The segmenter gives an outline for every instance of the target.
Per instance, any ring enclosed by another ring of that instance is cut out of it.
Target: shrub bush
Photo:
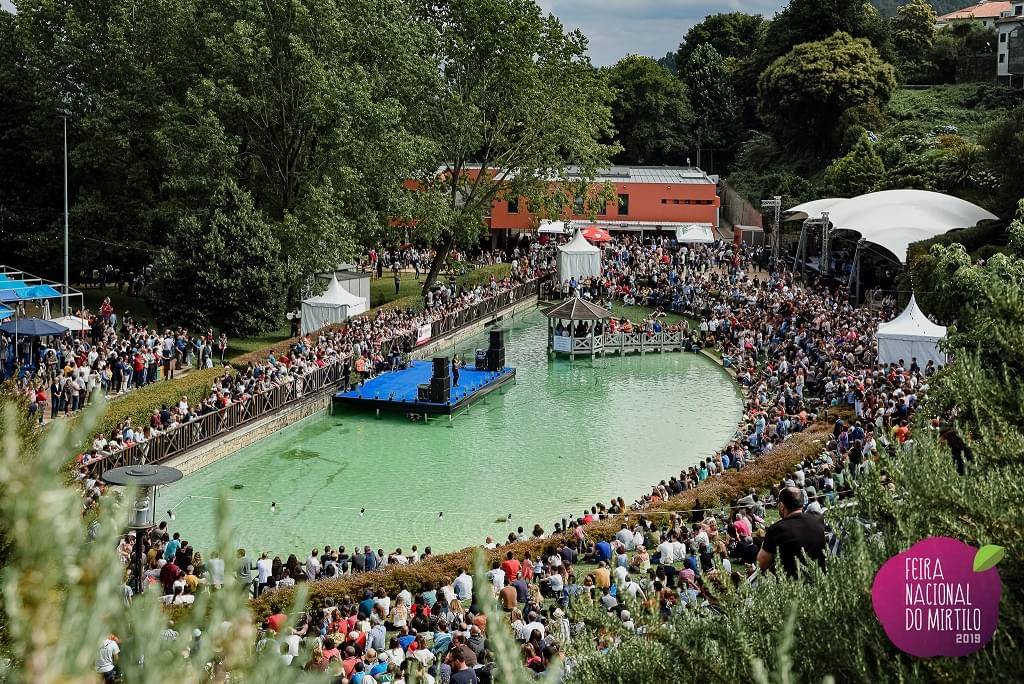
[[[107,435],[126,419],[130,417],[134,426],[147,426],[153,411],[165,404],[169,406],[178,403],[182,396],[186,397],[190,404],[197,403],[207,396],[213,381],[224,372],[216,368],[193,371],[182,377],[169,381],[159,381],[119,396],[109,401],[107,409],[97,423],[95,434],[103,433]],[[79,415],[74,421],[81,420]]]

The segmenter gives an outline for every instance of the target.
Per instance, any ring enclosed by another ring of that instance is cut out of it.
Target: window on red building
[[[515,214],[519,213],[519,202],[518,197],[514,199],[509,199],[507,202],[507,210],[509,214]]]
[[[618,216],[629,216],[629,194],[618,194]]]

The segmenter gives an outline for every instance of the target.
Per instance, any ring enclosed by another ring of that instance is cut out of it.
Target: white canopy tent
[[[677,237],[676,235],[677,242],[684,243],[711,243],[715,241],[713,233],[712,226],[708,224],[693,224],[686,227],[680,227],[676,229]]]
[[[567,244],[559,246],[557,257],[557,272],[559,280],[563,282],[574,278],[578,280],[588,277],[601,277],[601,250],[587,241],[578,230],[572,239]]]
[[[336,276],[332,277],[324,294],[306,299],[302,302],[301,325],[301,331],[304,335],[328,325],[342,322],[351,317],[367,311],[368,303],[366,298],[357,296],[349,292],[341,285]]]
[[[930,359],[937,365],[944,365],[948,360],[938,347],[938,342],[946,336],[946,328],[930,321],[916,303],[916,299],[912,296],[908,306],[901,314],[891,321],[879,325],[876,337],[878,345],[878,358],[881,363],[888,364],[903,359],[908,365],[914,357],[922,369]]]
[[[570,234],[571,229],[567,221],[549,221],[545,220],[540,223],[538,229],[538,233],[545,234],[566,235]]]

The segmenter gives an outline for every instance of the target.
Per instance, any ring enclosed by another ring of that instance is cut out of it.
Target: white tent
[[[693,224],[686,227],[681,227],[677,228],[677,242],[684,243],[711,243],[715,241],[712,231],[712,226],[705,224]]]
[[[568,235],[571,230],[567,221],[543,221],[539,224],[538,233],[545,234]]]
[[[356,296],[348,291],[341,285],[336,276],[332,277],[324,294],[307,299],[302,302],[301,331],[303,335],[331,324],[343,322],[348,318],[367,311],[368,303],[366,298]]]
[[[916,303],[916,299],[912,296],[909,305],[901,314],[891,321],[879,325],[877,335],[879,361],[886,365],[903,359],[908,366],[915,357],[922,369],[930,359],[938,365],[944,365],[948,358],[938,349],[938,342],[946,335],[946,328],[930,321]]]
[[[577,280],[593,276],[598,278],[601,274],[601,249],[589,243],[578,230],[573,238],[566,244],[559,247],[557,257],[557,271],[559,280],[563,282],[573,278]]]
[[[961,228],[974,227],[979,221],[998,219],[995,215],[976,205],[956,197],[935,192],[911,189],[901,189],[875,192],[848,199],[828,198],[805,203],[789,209],[786,213],[788,220],[818,219],[822,212],[828,212],[830,222],[835,229],[855,232],[862,238],[889,251],[902,263],[906,263],[908,246],[913,242],[927,239]]]

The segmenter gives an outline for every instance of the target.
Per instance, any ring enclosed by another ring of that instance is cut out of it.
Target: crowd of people
[[[223,360],[227,339],[222,335],[219,341],[223,373],[211,384],[209,392],[195,401],[184,395],[173,405],[154,406],[147,425],[134,425],[129,417],[106,434],[98,435],[78,459],[78,478],[85,484],[87,508],[96,504],[103,489],[97,478],[96,461],[139,444],[145,456],[150,439],[238,403],[250,402],[255,394],[290,385],[296,396],[320,388],[309,386],[311,374],[323,367],[339,363],[342,388],[346,391],[381,373],[404,367],[416,343],[418,328],[451,317],[476,304],[508,292],[520,284],[542,274],[533,261],[523,256],[514,260],[509,275],[500,280],[492,276],[487,283],[464,289],[449,281],[428,292],[423,310],[382,308],[373,313],[350,319],[339,327],[300,337],[282,354],[271,352],[262,360],[251,361],[236,369]],[[66,368],[57,368],[50,382],[55,388],[74,387],[78,377],[100,375],[100,391],[104,389],[102,378],[111,376],[110,388],[130,387],[156,380],[160,372],[170,380],[179,364],[189,365],[198,361],[210,368],[212,331],[190,343],[187,330],[167,331],[163,336],[127,323],[131,336],[120,337],[111,332],[101,340],[61,338],[58,345],[70,344],[79,356],[65,360]],[[140,370],[134,374],[109,369],[122,363],[115,353],[106,356],[111,346],[128,349]],[[46,402],[44,383],[27,383],[24,390],[31,395],[30,411],[38,414]],[[90,388],[72,390],[76,399],[74,408],[89,402]],[[105,330],[117,321],[104,321]]]
[[[519,639],[523,665],[543,673],[583,630],[571,609],[578,601],[604,608],[627,630],[644,631],[637,606],[663,617],[698,605],[715,611],[722,586],[754,581],[761,571],[799,575],[803,562],[825,566],[829,549],[836,550],[840,536],[826,526],[823,513],[849,495],[851,481],[877,469],[881,452],[899,453],[914,441],[908,424],[936,366],[911,360],[881,365],[877,359],[873,335],[879,322],[891,318],[895,302],[888,300],[880,307],[855,307],[842,288],[800,284],[784,268],[764,269],[757,249],[720,244],[693,247],[662,240],[645,243],[627,239],[607,250],[603,277],[561,284],[566,294],[580,294],[608,304],[631,300],[681,313],[700,322],[694,334],[699,346],[715,349],[745,391],[745,410],[735,436],[722,450],[661,483],[631,505],[619,498],[592,507],[549,535],[540,525],[510,534],[507,541],[539,540],[541,552],[517,554],[509,550],[487,573],[488,587]],[[163,523],[146,536],[145,580],[170,604],[191,602],[198,591],[234,585],[256,597],[271,591],[271,614],[263,615],[257,651],[298,667],[329,672],[341,682],[404,682],[410,662],[418,662],[438,682],[490,681],[494,658],[488,647],[487,623],[467,569],[424,586],[332,598],[289,621],[272,597],[278,589],[430,559],[430,547],[408,551],[324,546],[306,554],[251,557],[240,548],[231,568],[214,555],[207,559]],[[655,525],[646,509],[730,470],[740,470],[838,407],[852,408],[853,420],[835,419],[830,439],[767,491],[752,491],[726,507],[704,508],[698,498],[689,516],[671,513],[666,524]],[[473,291],[450,294],[441,289],[425,313],[391,312],[356,320],[346,327],[297,344],[286,360],[269,359],[288,367],[322,357],[365,360],[354,382],[395,364],[395,343],[429,316],[446,313],[486,295],[493,284]],[[514,273],[524,277],[552,268],[553,249],[536,246],[513,255]],[[617,519],[619,530],[611,539],[591,532],[592,522]],[[598,632],[594,647],[604,650],[616,644],[612,631]],[[120,550],[127,567],[134,537],[124,537]],[[242,374],[246,383],[266,371]],[[86,488],[98,486],[83,470]],[[485,548],[499,547],[488,537]]]

